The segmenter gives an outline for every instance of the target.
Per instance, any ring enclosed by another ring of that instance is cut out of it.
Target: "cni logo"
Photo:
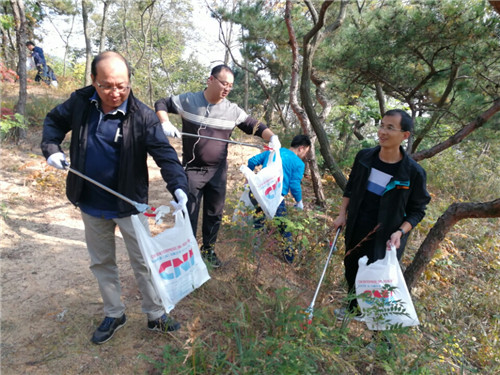
[[[160,276],[164,279],[170,280],[180,276],[182,270],[185,271],[189,270],[194,264],[193,250],[189,249],[186,253],[182,254],[182,258],[177,258],[169,260],[161,264],[159,270]]]
[[[276,194],[276,189],[279,189],[281,186],[281,177],[278,177],[276,183],[266,189],[264,194],[266,198],[271,200],[275,198]]]

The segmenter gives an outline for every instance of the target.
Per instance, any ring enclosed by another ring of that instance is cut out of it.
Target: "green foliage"
[[[405,332],[408,328],[403,328],[401,324],[391,324],[390,316],[395,316],[402,315],[408,317],[410,317],[405,308],[404,303],[400,300],[390,300],[389,296],[393,295],[393,293],[397,288],[389,284],[385,284],[380,291],[380,293],[384,298],[378,298],[368,293],[364,293],[355,297],[359,300],[362,300],[371,306],[363,311],[364,315],[373,321],[374,326],[379,327],[389,326],[389,330],[400,332]]]
[[[490,142],[481,143],[470,140],[463,143],[458,147],[451,148],[444,151],[434,157],[430,160],[424,160],[421,165],[426,169],[430,183],[434,188],[438,194],[449,197],[447,201],[449,203],[456,201],[460,202],[469,201],[489,201],[500,197],[500,168],[497,156],[500,152],[500,143],[492,138]]]
[[[374,1],[366,2],[361,12],[355,12],[352,7],[349,20],[336,37],[337,43],[331,48],[331,41],[326,42],[318,66],[323,68],[326,73],[333,73],[344,80],[339,83],[333,81],[334,88],[350,95],[374,96],[374,84],[380,84],[385,95],[401,103],[413,103],[413,110],[417,116],[416,128],[417,138],[428,139],[421,146],[430,147],[453,134],[487,108],[492,99],[498,96],[498,85],[494,88],[491,82],[496,81],[499,73],[497,61],[498,55],[498,38],[492,37],[498,32],[499,18],[489,16],[485,1],[429,1],[396,2],[389,4]],[[445,97],[445,88],[451,84],[451,91]],[[456,75],[452,74],[454,68],[458,69]]]
[[[20,129],[26,129],[27,127],[24,116],[18,113],[13,114],[15,115],[2,116],[0,120],[0,139],[5,140],[12,139],[13,135]]]

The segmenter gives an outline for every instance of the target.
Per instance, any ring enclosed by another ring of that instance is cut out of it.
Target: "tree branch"
[[[497,98],[491,107],[480,115],[479,116],[446,140],[438,144],[427,150],[424,150],[414,154],[412,154],[412,158],[417,162],[427,158],[429,158],[450,147],[461,142],[461,141],[475,130],[479,128],[491,118],[495,114],[500,111],[500,98]],[[497,129],[499,126],[497,123]]]

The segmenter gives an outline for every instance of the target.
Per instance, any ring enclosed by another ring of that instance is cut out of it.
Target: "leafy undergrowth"
[[[163,359],[145,357],[162,374],[471,374],[494,374],[500,372],[500,326],[499,271],[500,265],[499,240],[500,225],[498,219],[477,219],[458,222],[443,242],[413,291],[413,299],[421,323],[420,327],[396,329],[374,337],[364,324],[350,319],[337,321],[332,310],[344,305],[346,300],[342,261],[344,249],[341,237],[320,289],[311,324],[307,324],[308,315],[305,311],[311,302],[328,254],[329,242],[334,236],[329,228],[340,200],[340,192],[333,188],[329,193],[329,211],[321,211],[309,204],[305,212],[289,209],[288,225],[294,234],[297,256],[293,266],[281,261],[281,245],[276,226],[270,225],[265,235],[259,235],[250,228],[231,224],[231,215],[226,216],[224,229],[220,236],[219,251],[237,254],[238,263],[233,265],[234,273],[228,282],[201,288],[199,298],[203,299],[203,321],[210,320],[210,329],[201,330],[196,322],[189,327],[189,339],[181,345],[166,345]],[[450,200],[435,194],[425,219],[414,231],[402,263],[408,265],[420,244]],[[314,196],[307,178],[304,182],[306,198]],[[236,192],[227,208],[230,213],[240,192]],[[389,350],[386,339],[393,345]]]

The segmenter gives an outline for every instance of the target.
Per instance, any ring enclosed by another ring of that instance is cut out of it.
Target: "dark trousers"
[[[279,228],[280,233],[284,241],[285,245],[283,252],[286,258],[290,262],[292,262],[294,258],[294,250],[292,246],[292,233],[286,230],[286,224],[281,224]],[[265,220],[265,216],[261,208],[251,193],[250,195],[251,201],[256,207],[254,223],[254,229],[260,230],[264,225]],[[286,206],[284,198],[278,207],[276,212],[275,217],[285,217],[287,213]]]
[[[227,167],[227,163],[225,162],[218,167],[202,168],[187,168],[186,173],[188,178],[189,190],[190,195],[188,205],[190,219],[194,235],[196,236],[200,207],[203,198],[203,217],[202,226],[203,248],[207,249],[214,246],[217,239],[217,235],[221,225],[226,193]]]
[[[363,220],[359,220],[356,224],[356,230],[354,230],[350,243],[346,243],[346,253],[353,249],[344,259],[345,272],[345,276],[348,286],[348,293],[355,294],[355,281],[359,266],[357,265],[360,258],[366,255],[368,258],[368,264],[375,262],[374,255],[375,233],[372,234],[370,238],[366,239],[366,237],[373,229],[377,225],[370,222],[366,222]],[[348,311],[353,312],[357,311],[358,304],[357,300],[355,298],[349,302]],[[357,247],[356,247],[364,239],[366,240]]]

